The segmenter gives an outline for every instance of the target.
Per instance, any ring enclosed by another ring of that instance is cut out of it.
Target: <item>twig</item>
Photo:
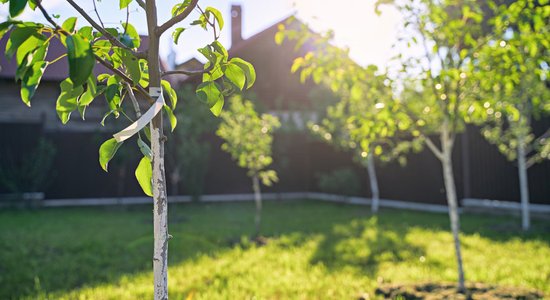
[[[161,73],[161,77],[163,77],[173,75],[178,75],[178,74],[182,75],[186,75],[191,76],[198,75],[206,73],[209,73],[213,68],[213,66],[212,65],[207,68],[208,69],[200,70],[179,70],[165,71]]]
[[[102,27],[104,28],[105,27],[103,22],[98,12],[96,5],[96,0],[92,0],[94,8],[94,10]]]
[[[132,88],[128,82],[127,84],[126,82],[125,87],[132,102],[135,111],[136,117],[139,119],[141,117],[141,113],[140,109],[139,104],[133,92]]]
[[[125,35],[127,33],[127,29],[129,20],[129,6],[127,6],[126,9],[126,22],[124,26],[124,31],[123,35]]]
[[[43,15],[46,19],[48,21],[54,26],[55,30],[60,30],[61,28],[49,15],[44,8],[41,3],[41,1],[36,1],[36,4],[38,8],[39,8]]]

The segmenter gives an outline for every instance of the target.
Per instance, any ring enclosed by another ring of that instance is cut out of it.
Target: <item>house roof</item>
[[[257,76],[253,88],[246,93],[252,98],[256,100],[261,109],[274,110],[293,110],[312,107],[312,101],[310,94],[315,85],[311,80],[301,81],[299,74],[290,72],[292,64],[296,58],[304,55],[315,47],[312,41],[308,41],[298,48],[295,41],[286,42],[281,45],[275,44],[275,37],[281,23],[288,28],[296,29],[305,25],[291,15],[275,23],[247,39],[231,39],[236,41],[228,51],[230,57],[239,57],[249,62],[254,66]],[[194,58],[176,67],[176,69],[199,70],[203,68],[195,66],[197,59]],[[200,76],[181,78],[178,83],[195,85],[200,83]]]

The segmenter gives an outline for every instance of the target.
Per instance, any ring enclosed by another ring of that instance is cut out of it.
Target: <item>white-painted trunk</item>
[[[524,138],[521,134],[518,138],[517,159],[518,163],[518,167],[519,183],[521,199],[522,221],[522,229],[525,231],[529,230],[530,224],[529,201],[529,193],[527,171],[526,161],[525,146]]]
[[[371,204],[371,209],[373,213],[377,213],[379,209],[379,190],[376,172],[374,159],[372,153],[368,155],[367,167],[369,179],[370,186],[372,195],[371,196],[372,201]]]
[[[458,274],[458,288],[461,292],[465,290],[465,279],[461,251],[461,246],[459,234],[460,230],[460,224],[458,210],[457,196],[453,171],[452,162],[452,155],[453,143],[445,127],[441,135],[442,152],[441,159],[447,200],[448,204],[451,227],[454,243]]]
[[[153,174],[152,177],[153,198],[154,206],[153,210],[154,242],[153,264],[154,280],[154,300],[160,300],[168,299],[168,285],[167,281],[168,261],[168,211],[166,189],[166,183],[164,169],[164,152],[162,126],[158,127],[151,125],[151,133],[152,167]]]
[[[257,175],[254,175],[252,178],[253,183],[254,197],[256,207],[255,218],[255,228],[256,236],[260,236],[261,224],[261,215],[262,205],[261,192],[259,183],[259,179]]]

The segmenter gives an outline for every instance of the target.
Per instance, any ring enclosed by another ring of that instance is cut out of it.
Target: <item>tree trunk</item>
[[[154,282],[154,300],[160,300],[168,299],[168,284],[167,280],[168,262],[168,224],[167,220],[168,214],[164,160],[164,140],[162,111],[152,119],[150,126],[151,135],[152,167],[152,182],[154,209],[153,208],[154,242],[153,264]],[[157,25],[157,14],[155,1],[149,0],[146,3],[146,10],[149,40],[149,46],[147,54],[148,67],[149,71],[149,87],[161,87],[159,56],[159,37],[156,31]]]
[[[524,137],[521,133],[518,137],[518,145],[517,152],[518,170],[519,180],[521,200],[522,220],[522,228],[525,232],[529,229],[530,225],[529,199],[528,179],[527,174],[526,160],[525,147]]]
[[[450,138],[446,128],[444,128],[441,137],[442,151],[441,159],[443,170],[444,180],[447,200],[448,204],[451,227],[454,242],[458,271],[458,287],[459,291],[465,291],[465,283],[461,251],[461,247],[459,235],[460,227],[458,209],[457,196],[453,171],[452,162],[452,156],[453,142]]]
[[[252,178],[253,183],[254,197],[256,206],[255,221],[255,235],[257,238],[260,234],[261,224],[261,217],[262,203],[261,194],[258,176],[254,175]]]
[[[374,159],[372,153],[369,153],[368,156],[367,167],[369,179],[370,186],[372,195],[371,196],[372,198],[371,209],[373,213],[377,213],[379,208],[379,191],[377,178]]]

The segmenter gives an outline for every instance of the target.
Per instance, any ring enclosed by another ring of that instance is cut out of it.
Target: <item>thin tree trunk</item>
[[[261,194],[258,176],[254,175],[252,178],[253,183],[254,197],[256,206],[255,221],[255,234],[257,238],[260,235],[261,223],[261,217],[262,203]]]
[[[369,179],[370,186],[372,195],[371,196],[372,201],[371,205],[371,209],[373,213],[377,213],[379,208],[379,190],[375,166],[374,158],[372,153],[369,153],[368,156],[367,167]]]
[[[162,112],[156,115],[150,124],[151,138],[152,162],[152,182],[154,209],[153,208],[154,242],[153,265],[154,281],[154,300],[161,300],[168,299],[168,284],[167,280],[168,262],[168,211],[164,159],[164,141]],[[146,0],[146,10],[149,40],[149,46],[147,54],[148,67],[149,71],[149,87],[161,87],[159,56],[159,37],[156,31],[157,27],[157,17],[156,4],[154,0]]]
[[[449,210],[449,214],[454,244],[458,270],[458,287],[459,291],[465,291],[465,279],[462,260],[461,249],[461,245],[459,236],[460,226],[458,208],[457,196],[453,171],[452,162],[452,156],[453,142],[450,138],[445,125],[441,137],[442,151],[441,159],[443,170],[444,180],[447,199]]]
[[[529,199],[529,195],[528,182],[526,162],[525,145],[524,138],[521,133],[518,137],[518,145],[517,152],[518,170],[519,180],[521,200],[522,220],[522,229],[525,231],[529,230],[530,224]]]

